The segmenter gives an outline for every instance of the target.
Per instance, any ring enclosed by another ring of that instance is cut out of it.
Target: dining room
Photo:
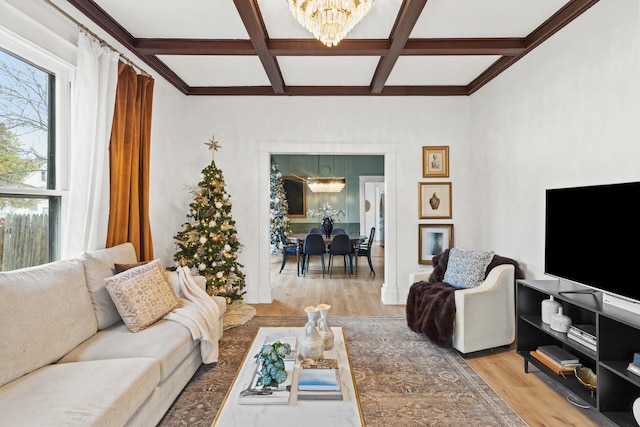
[[[308,232],[311,228],[318,227],[328,211],[334,215],[334,226],[346,230],[347,234],[360,234],[367,235],[371,227],[380,228],[380,221],[384,219],[384,210],[380,203],[384,193],[384,155],[344,155],[272,154],[271,159],[277,166],[281,174],[288,204],[289,231],[296,234]],[[341,181],[343,185],[339,190],[314,187],[314,182],[328,179]],[[383,241],[382,234],[378,233],[377,241]]]
[[[272,254],[277,253],[281,260],[279,267],[270,268],[279,274],[284,268],[288,258],[293,258],[288,262],[296,264],[296,273],[304,277],[315,269],[316,259],[320,274],[327,274],[331,279],[339,270],[356,276],[356,264],[360,262],[360,274],[366,269],[372,276],[376,274],[372,261],[373,253],[384,258],[384,155],[302,155],[272,154],[272,172],[277,173],[277,178],[272,177],[272,186],[281,185],[281,191],[272,194],[272,199],[285,198],[283,219],[272,218],[278,214],[271,213]],[[311,232],[323,235],[321,243],[316,244],[322,247],[314,249],[314,255],[307,254],[305,248],[306,236]],[[336,234],[344,234],[348,237],[332,246],[332,240]],[[280,249],[283,239],[289,248]],[[348,245],[349,249],[339,249],[343,245]],[[279,235],[282,228],[286,236]],[[376,253],[373,245],[379,248]],[[311,262],[305,265],[306,258]]]

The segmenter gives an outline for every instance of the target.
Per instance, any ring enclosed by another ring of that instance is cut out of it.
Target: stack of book
[[[317,359],[319,360],[304,359],[300,364],[298,380],[298,400],[343,400],[338,364],[337,359]]]
[[[571,339],[592,350],[597,352],[597,343],[595,327],[594,325],[586,324],[579,324],[575,325],[572,325],[569,330],[567,335],[569,339]]]
[[[636,375],[640,376],[640,353],[634,353],[633,361],[628,364],[627,370],[632,373]]]
[[[536,351],[531,351],[530,355],[556,373],[564,377],[566,373],[574,373],[576,368],[582,366],[578,358],[562,348],[556,345],[547,345],[543,346],[539,346]]]

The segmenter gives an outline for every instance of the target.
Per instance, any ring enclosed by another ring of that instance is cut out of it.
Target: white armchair
[[[463,354],[470,353],[491,348],[509,345],[515,340],[515,266],[510,264],[503,264],[493,268],[482,283],[474,288],[456,290],[454,294],[456,311],[455,315],[453,339],[453,347]],[[410,284],[422,281],[427,281],[431,275],[430,271],[410,274]]]

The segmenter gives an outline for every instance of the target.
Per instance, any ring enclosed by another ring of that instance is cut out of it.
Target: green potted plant
[[[260,369],[258,373],[259,379],[256,385],[262,385],[263,388],[272,387],[278,387],[278,385],[286,381],[287,377],[287,373],[285,369],[284,358],[291,353],[291,346],[287,343],[282,343],[278,341],[272,344],[265,344],[262,348],[254,357],[260,364]]]

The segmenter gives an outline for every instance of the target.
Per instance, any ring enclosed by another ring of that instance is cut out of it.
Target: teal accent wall
[[[322,203],[327,202],[335,209],[343,209],[346,213],[334,227],[345,228],[347,232],[355,234],[359,233],[359,176],[384,176],[384,156],[380,155],[293,155],[280,154],[271,156],[284,176],[296,176],[303,180],[309,177],[328,177],[333,176],[346,178],[345,188],[339,193],[313,193],[305,185],[306,195],[306,209],[317,209]],[[305,218],[292,218],[290,222],[293,233],[306,233],[311,226],[319,226],[321,218],[317,217],[307,217]]]

